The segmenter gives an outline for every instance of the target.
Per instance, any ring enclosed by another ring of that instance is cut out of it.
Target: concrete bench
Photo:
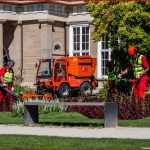
[[[104,127],[116,127],[118,124],[118,106],[116,102],[54,102],[38,100],[39,101],[25,101],[24,104],[24,123],[27,125],[38,123],[39,123],[39,119],[38,106],[43,106],[41,105],[48,106],[103,106],[104,108]]]

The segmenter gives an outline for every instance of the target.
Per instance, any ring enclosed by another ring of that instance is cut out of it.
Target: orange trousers
[[[133,86],[134,89],[133,90],[134,97],[139,99],[144,100],[144,99],[146,95],[147,86],[148,82],[148,77],[149,76],[145,75],[143,77],[142,76],[140,80],[133,83],[134,88]]]

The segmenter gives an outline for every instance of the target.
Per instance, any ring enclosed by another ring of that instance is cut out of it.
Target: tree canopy
[[[135,45],[142,53],[150,52],[150,3],[148,2],[93,2],[91,1],[87,3],[87,9],[90,13],[93,18],[94,18],[93,22],[94,28],[93,34],[93,38],[95,41],[99,41],[103,35],[107,35],[109,36],[110,46],[116,55],[117,53],[118,55],[118,51],[123,52],[127,51],[126,50],[129,45]]]

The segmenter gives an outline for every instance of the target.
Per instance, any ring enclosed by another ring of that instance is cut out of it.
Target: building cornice
[[[77,21],[73,22],[75,21],[69,22],[67,22],[66,25],[70,25],[83,24],[87,24],[91,25],[92,24],[92,20],[86,20],[84,21]]]
[[[38,22],[42,24],[46,23],[51,24],[52,24],[56,21],[52,19],[39,19]]]
[[[7,21],[6,19],[0,19],[0,24],[1,24]]]
[[[24,4],[39,3],[56,3],[60,4],[73,5],[85,4],[86,2],[83,0],[0,0],[0,3],[7,3],[20,4]]]

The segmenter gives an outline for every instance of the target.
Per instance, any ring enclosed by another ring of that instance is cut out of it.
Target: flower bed
[[[118,115],[120,119],[139,119],[144,118],[150,116],[150,97],[146,97],[145,101],[142,101],[138,99],[134,99],[130,100],[130,97],[126,95],[120,95],[116,96],[116,94],[112,99],[111,97],[111,101],[114,101],[118,103]],[[68,106],[67,109],[67,111],[74,112],[79,112],[84,115],[90,118],[96,119],[100,119],[104,117],[104,112],[103,107],[85,106]],[[103,100],[97,97],[83,97],[81,98],[70,98],[63,100],[66,101],[72,101],[93,102],[102,102]],[[108,101],[110,101],[109,99]]]

